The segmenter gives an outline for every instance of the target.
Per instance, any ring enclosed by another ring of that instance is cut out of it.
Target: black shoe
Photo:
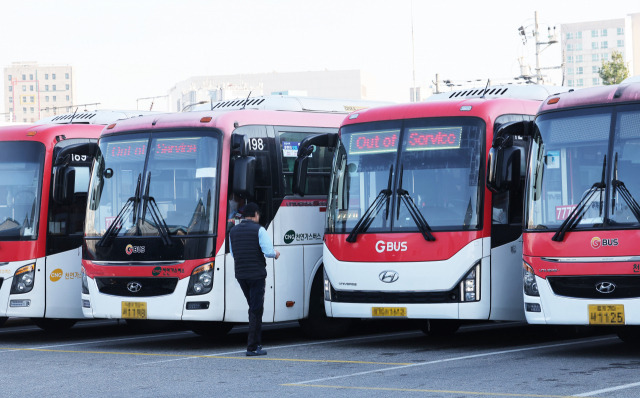
[[[256,350],[252,351],[247,350],[246,352],[246,356],[257,356],[266,355],[267,353],[268,352],[264,350],[263,351],[262,346],[257,346]]]

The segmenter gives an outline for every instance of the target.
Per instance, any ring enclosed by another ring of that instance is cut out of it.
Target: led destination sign
[[[395,152],[397,149],[400,130],[381,130],[383,131],[378,131],[359,133],[355,133],[351,135],[349,146],[349,153],[354,154],[370,154]]]
[[[462,127],[443,127],[441,128],[415,128],[409,129],[406,133],[406,142],[405,149],[408,151],[421,151],[430,150],[453,149],[460,148],[460,143]],[[399,130],[384,130],[371,132],[355,133],[351,135],[349,145],[349,153],[354,154],[374,154],[392,152],[397,150],[399,139]]]
[[[438,150],[441,149],[453,149],[460,148],[460,141],[462,129],[461,127],[447,127],[445,128],[429,128],[409,129],[406,147],[406,151]]]
[[[190,159],[196,154],[198,149],[197,144],[199,138],[187,138],[183,139],[164,139],[156,140],[153,145],[152,152],[155,158],[178,159]],[[114,160],[119,159],[129,161],[143,160],[146,156],[148,140],[138,140],[136,141],[129,141],[110,143],[107,146],[106,158]]]

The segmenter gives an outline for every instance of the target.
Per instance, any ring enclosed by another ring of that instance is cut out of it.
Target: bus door
[[[261,210],[260,224],[267,230],[273,242],[273,220],[275,213],[274,198],[280,196],[279,187],[272,173],[277,169],[274,155],[275,138],[272,130],[264,126],[243,126],[234,130],[233,134],[240,134],[245,137],[246,149],[246,154],[256,158],[255,170],[254,193],[239,197],[239,211],[246,202],[256,202]],[[225,314],[224,321],[229,322],[248,322],[247,313],[248,307],[245,298],[235,277],[234,258],[228,251],[225,256]],[[264,306],[263,322],[274,322],[274,259],[266,258],[267,272]],[[233,190],[233,175],[229,177],[229,195]]]
[[[297,320],[304,317],[304,299],[309,296],[314,272],[320,264],[322,256],[322,240],[324,229],[327,195],[329,191],[329,184],[333,153],[327,147],[316,147],[309,159],[305,196],[294,195],[292,189],[294,164],[297,157],[299,143],[310,134],[337,133],[336,129],[305,127],[279,127],[275,126],[275,135],[278,139],[276,154],[278,159],[277,166],[282,169],[278,174],[283,198],[273,222],[274,246],[282,255],[274,264],[275,288],[275,321]]]
[[[56,145],[53,162],[51,191],[49,202],[45,272],[46,308],[44,316],[50,318],[84,318],[78,293],[81,289],[81,267],[83,231],[91,164],[93,156],[87,154],[97,146],[96,141],[81,143],[76,140],[65,140]]]

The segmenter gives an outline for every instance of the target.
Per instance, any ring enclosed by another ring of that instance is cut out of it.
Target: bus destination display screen
[[[167,159],[171,160],[192,159],[198,151],[198,138],[164,139],[155,140],[152,145],[151,155],[156,159]],[[107,148],[106,159],[113,161],[142,161],[146,157],[148,140],[137,140],[135,141],[127,141],[108,143]]]
[[[354,154],[375,154],[393,152],[397,151],[400,130],[395,129],[393,130],[388,130],[374,131],[359,133],[354,133],[350,135],[349,149],[349,153]]]
[[[108,142],[105,157],[107,161],[135,161],[144,160],[145,156],[146,156],[148,140],[137,140],[135,141],[125,141],[109,143]]]
[[[460,142],[462,130],[462,127],[445,127],[443,128],[421,128],[409,129],[407,138],[406,149],[408,151],[438,150],[443,149],[455,149],[460,148]]]

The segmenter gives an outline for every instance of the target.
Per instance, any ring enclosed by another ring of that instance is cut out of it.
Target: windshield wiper
[[[626,187],[624,183],[618,179],[618,172],[617,168],[618,158],[618,153],[616,153],[614,163],[614,170],[612,184],[613,193],[612,196],[612,209],[611,213],[614,214],[615,208],[615,200],[618,189],[621,196],[627,204],[629,208],[638,221],[640,222],[640,206],[631,193]]]
[[[603,161],[602,174],[601,181],[593,184],[561,225],[557,232],[556,232],[552,238],[553,241],[563,241],[566,232],[575,228],[580,222],[588,209],[587,205],[595,193],[599,190],[601,195],[600,202],[600,213],[602,213],[602,193],[606,186],[605,182],[606,156],[605,154]]]
[[[358,234],[366,231],[370,226],[375,218],[382,208],[385,201],[387,205],[387,218],[388,216],[388,207],[391,194],[392,173],[393,165],[391,165],[389,171],[388,187],[381,190],[373,202],[371,203],[346,239],[347,242],[351,243],[355,242]]]
[[[141,181],[141,174],[139,174],[136,189],[134,196],[129,197],[121,209],[96,245],[100,247],[109,245],[112,238],[118,234],[122,228],[122,221],[129,211],[133,209],[133,219],[135,223],[137,210],[137,206],[139,202],[139,197]]]
[[[402,189],[403,165],[400,174],[399,187],[397,191],[398,196],[405,205],[409,211],[409,213],[426,241],[436,241],[435,237],[430,233],[431,229],[429,225],[407,190]],[[400,211],[400,201],[398,199],[396,219],[399,219]]]
[[[155,225],[159,232],[161,238],[164,245],[169,246],[171,245],[171,241],[169,237],[169,229],[164,219],[161,214],[160,210],[153,196],[149,196],[149,190],[150,184],[151,172],[148,172],[148,174],[143,197],[143,204],[141,222],[145,223],[146,211],[149,207],[152,219]]]

